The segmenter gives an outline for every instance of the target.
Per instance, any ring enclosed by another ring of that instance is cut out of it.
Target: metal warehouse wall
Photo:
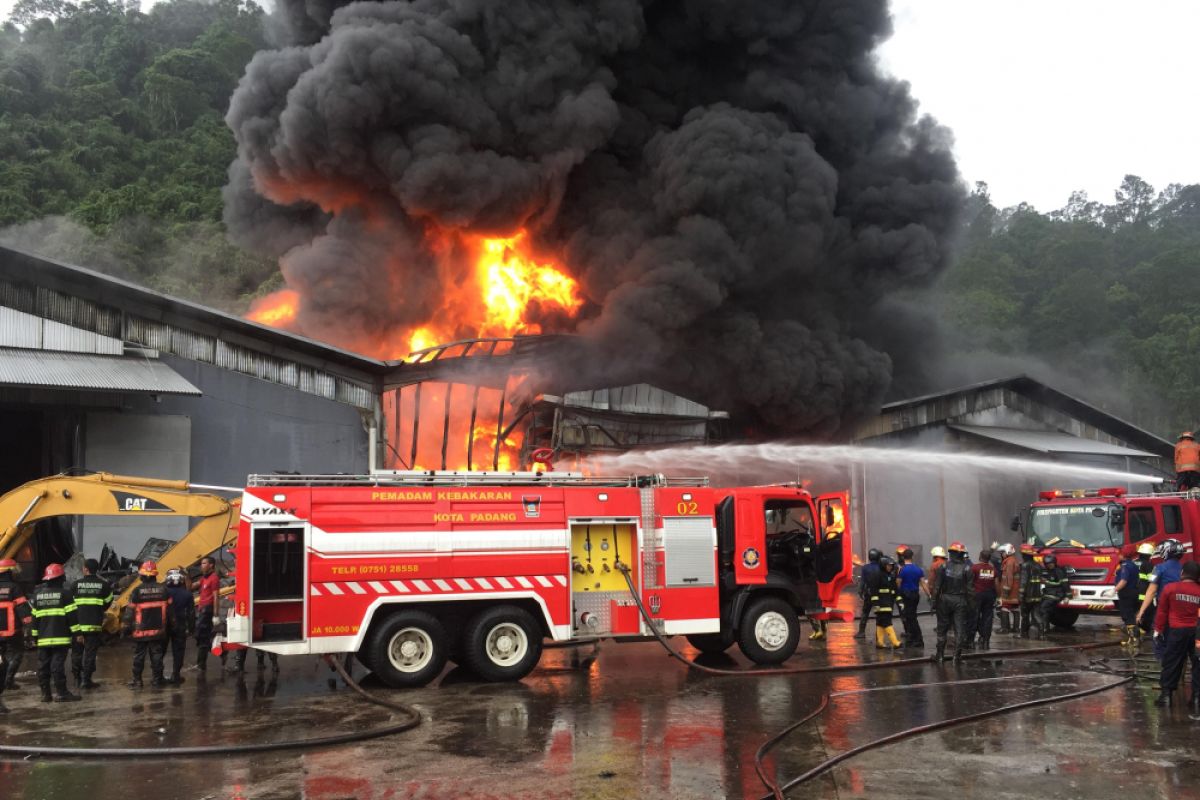
[[[162,359],[204,393],[201,397],[170,396],[130,398],[125,408],[131,413],[177,414],[190,416],[192,436],[190,478],[193,483],[242,486],[248,474],[287,471],[311,473],[368,472],[368,434],[359,411],[354,407],[215,366],[163,354]]]

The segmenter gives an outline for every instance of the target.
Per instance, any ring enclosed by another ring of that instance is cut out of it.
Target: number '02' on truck
[[[229,642],[283,654],[353,653],[391,687],[420,687],[439,675],[448,660],[465,665],[487,680],[520,680],[536,666],[545,640],[640,639],[653,634],[683,635],[702,652],[720,652],[735,644],[756,664],[781,664],[797,649],[800,617],[848,619],[835,605],[852,571],[847,493],[814,496],[799,486],[713,488],[703,479],[671,479],[658,475],[611,479],[561,473],[382,472],[361,476],[251,476],[243,496],[238,542],[235,602],[228,619]],[[643,617],[629,590],[632,583],[650,619]]]

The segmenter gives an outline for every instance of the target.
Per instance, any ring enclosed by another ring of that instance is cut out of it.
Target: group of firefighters
[[[930,599],[937,619],[935,662],[944,660],[950,629],[954,629],[954,661],[960,661],[967,650],[989,649],[995,613],[1000,615],[1000,632],[1028,638],[1035,627],[1039,638],[1044,638],[1058,604],[1070,596],[1069,576],[1051,552],[1038,560],[1035,546],[1023,543],[1019,551],[1011,544],[994,544],[980,552],[978,561],[970,562],[964,544],[956,541],[947,548],[933,547],[930,574],[914,563],[914,552],[905,545],[898,546],[894,560],[873,548],[861,572],[860,592],[862,611],[855,639],[865,638],[867,624],[873,612],[876,623],[876,646],[882,649],[902,646],[892,626],[897,607],[904,623],[904,647],[924,648],[924,642],[916,615],[922,592]],[[1137,644],[1147,633],[1153,637],[1155,654],[1162,663],[1158,706],[1169,705],[1187,663],[1192,665],[1191,713],[1200,717],[1200,667],[1195,648],[1200,609],[1200,562],[1181,563],[1185,548],[1174,538],[1155,546],[1149,543],[1124,547],[1115,587],[1127,645]],[[823,639],[827,633],[823,623],[816,623],[811,639]],[[1152,567],[1151,559],[1157,556],[1162,562]]]
[[[1070,593],[1067,574],[1049,554],[1038,564],[1034,547],[1022,544],[1019,557],[1013,544],[996,544],[979,552],[979,561],[971,562],[964,545],[956,540],[947,549],[939,546],[931,549],[932,565],[929,573],[915,563],[913,549],[899,545],[894,559],[873,548],[863,569],[860,590],[863,606],[856,638],[863,638],[872,612],[876,617],[876,646],[901,646],[891,624],[897,601],[905,631],[904,647],[923,648],[925,643],[916,618],[921,593],[930,599],[937,617],[935,661],[943,661],[951,627],[955,633],[954,660],[960,660],[966,650],[990,648],[995,615],[999,612],[1000,632],[1028,638],[1036,626],[1038,637],[1045,637],[1054,607]]]
[[[93,558],[84,562],[83,577],[68,587],[62,564],[47,565],[40,584],[27,598],[15,580],[16,561],[0,558],[0,698],[5,690],[18,689],[15,678],[21,662],[26,634],[35,642],[38,655],[38,679],[43,703],[79,701],[82,697],[68,687],[66,672],[68,654],[76,691],[100,688],[93,678],[102,636],[104,614],[113,599],[113,587],[97,574],[99,565]],[[170,569],[160,584],[157,563],[146,560],[139,569],[140,583],[132,592],[122,622],[122,633],[135,641],[131,677],[128,687],[142,689],[146,658],[150,659],[151,687],[182,685],[187,638],[195,636],[197,651],[195,665],[203,674],[214,633],[214,620],[219,601],[220,584],[212,557],[201,560],[199,576],[193,581],[182,570]],[[246,650],[236,651],[231,672],[244,672]],[[165,656],[168,644],[172,653],[172,671],[168,678],[165,672]],[[0,713],[7,713],[1,699]],[[277,660],[273,657],[273,669],[278,670]]]

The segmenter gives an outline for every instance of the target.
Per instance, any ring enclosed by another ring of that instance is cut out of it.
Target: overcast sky
[[[1138,174],[1159,188],[1171,182],[1200,183],[1200,104],[1195,97],[1199,70],[1192,54],[1200,27],[1200,0],[893,0],[896,33],[879,54],[886,70],[910,82],[923,110],[954,130],[960,167],[968,181],[988,181],[995,203],[1004,206],[1027,200],[1045,212],[1062,206],[1073,189],[1086,189],[1094,200],[1111,201],[1113,191],[1126,173]],[[6,18],[14,0],[0,0],[0,17]]]

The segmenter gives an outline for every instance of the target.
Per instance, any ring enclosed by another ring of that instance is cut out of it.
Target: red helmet
[[[139,574],[145,576],[157,576],[158,570],[156,562],[152,560],[146,560],[141,566],[139,570]]]
[[[1021,554],[1026,555],[1036,555],[1037,551],[1033,544],[1027,543],[1023,543],[1020,548]]]
[[[949,545],[947,549],[951,552],[955,552],[966,553],[967,551],[966,547],[959,541],[954,541]]]
[[[65,573],[62,565],[58,563],[52,563],[47,565],[42,580],[47,581],[58,578],[63,577]]]
[[[17,568],[17,563],[14,559],[5,558],[0,560],[0,571],[11,570]]]

